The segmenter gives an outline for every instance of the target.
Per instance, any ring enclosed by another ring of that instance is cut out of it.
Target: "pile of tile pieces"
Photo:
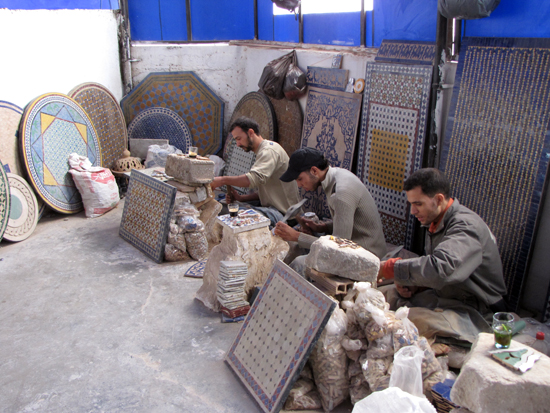
[[[243,321],[250,308],[249,304],[246,300],[246,296],[244,290],[245,283],[248,272],[248,267],[243,261],[220,261],[220,271],[218,279],[217,298],[221,305],[222,317],[222,322],[236,322]]]

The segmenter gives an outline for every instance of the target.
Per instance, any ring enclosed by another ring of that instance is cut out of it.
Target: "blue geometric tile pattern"
[[[336,305],[332,300],[279,260],[276,260],[272,270],[255,300],[240,330],[225,359],[258,403],[264,412],[278,412],[302,369]]]
[[[347,85],[349,72],[348,70],[332,68],[314,67],[307,66],[307,71],[306,78],[307,84],[311,87],[316,87],[341,91],[344,91]]]
[[[432,66],[433,64],[436,50],[435,42],[430,42],[403,40],[388,40],[384,39],[378,50],[375,60],[376,62],[397,63],[427,65]]]
[[[243,97],[238,103],[234,111],[229,124],[231,126],[235,120],[242,116],[250,118],[258,122],[260,135],[265,139],[270,140],[275,140],[278,131],[277,120],[274,109],[269,98],[262,92],[250,92]],[[224,170],[224,176],[238,176],[249,172],[256,159],[254,152],[247,152],[237,146],[235,140],[229,130],[224,149],[224,159],[226,163]],[[235,190],[241,194],[250,192],[248,188],[233,187]]]
[[[188,71],[184,72],[158,72],[149,74],[120,102],[128,125],[142,110],[153,107],[164,107],[175,111],[187,124],[191,131],[193,144],[199,148],[200,155],[215,154],[221,149],[223,137],[224,113],[224,102],[193,72]]]
[[[541,213],[550,155],[550,39],[508,38],[463,38],[441,159],[441,168],[450,179],[452,193],[460,202],[480,215],[496,237],[502,261],[505,281],[508,289],[507,301],[514,312],[519,305],[523,283],[527,272],[530,254],[536,235],[537,224]]]
[[[65,95],[57,93],[48,93],[35,99],[26,107],[22,117],[19,133],[20,145],[23,155],[23,161],[32,185],[38,194],[50,207],[59,212],[70,214],[79,212],[83,207],[81,197],[69,173],[68,155],[74,152],[87,157],[94,166],[101,166],[101,152],[98,136],[90,118],[84,110],[76,101]]]
[[[351,170],[361,107],[362,95],[318,88],[309,88],[306,106],[306,111],[302,133],[302,142],[301,147],[311,147],[320,150],[329,161],[331,166]],[[331,218],[323,189],[319,187],[316,192],[300,190],[302,197],[308,199],[304,205],[305,210],[314,212],[321,218]]]
[[[432,70],[430,66],[372,63],[368,62],[366,71],[363,108],[359,142],[359,150],[357,162],[357,175],[366,186],[376,202],[382,221],[386,241],[395,245],[403,245],[410,250],[412,240],[414,221],[408,208],[406,194],[403,190],[403,182],[413,172],[422,167],[422,158],[426,132]]]
[[[186,122],[174,111],[163,107],[147,108],[139,113],[132,121],[128,127],[128,135],[130,139],[164,139],[169,141],[169,144],[179,149],[186,155],[192,141],[191,132]]]
[[[10,191],[8,177],[3,165],[0,160],[0,241],[1,241],[8,224],[10,217]]]
[[[169,230],[170,221],[173,211],[177,189],[154,178],[134,169],[132,170],[119,231],[121,237],[158,263],[163,261],[165,247]]]
[[[184,276],[194,278],[203,278],[204,272],[206,265],[207,260],[202,260],[197,262],[197,263],[193,265],[185,272]]]

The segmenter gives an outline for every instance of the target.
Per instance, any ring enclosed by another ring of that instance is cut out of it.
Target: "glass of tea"
[[[192,158],[196,158],[198,153],[198,147],[192,146],[190,146],[188,152],[189,157]]]
[[[228,209],[231,217],[237,217],[239,209],[239,204],[237,203],[232,203],[228,204]]]
[[[508,349],[510,346],[512,337],[512,333],[514,326],[514,317],[511,313],[503,312],[498,312],[494,314],[492,328],[494,333],[495,343],[495,347],[498,349]]]

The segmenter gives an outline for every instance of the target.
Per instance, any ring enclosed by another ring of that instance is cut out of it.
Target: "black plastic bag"
[[[440,14],[449,19],[476,19],[488,17],[500,3],[500,0],[438,0],[438,10]]]
[[[293,50],[293,60],[288,69],[285,80],[283,90],[285,97],[289,100],[297,100],[306,93],[307,87],[306,78],[306,74],[298,67],[297,62],[296,52]]]
[[[290,11],[291,12],[295,12],[295,10],[299,5],[300,4],[300,0],[272,0],[272,1],[277,7],[285,9]]]
[[[296,51],[293,51],[285,55],[268,63],[264,69],[258,84],[260,90],[270,97],[277,99],[282,99],[284,96],[283,87],[288,69],[293,60],[293,55]]]

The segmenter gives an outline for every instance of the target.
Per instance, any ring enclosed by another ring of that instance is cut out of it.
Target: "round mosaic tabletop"
[[[186,122],[175,112],[170,109],[162,107],[156,107],[143,110],[132,121],[128,127],[128,135],[129,139],[161,139],[168,140],[169,144],[179,149],[184,153],[187,153],[192,141],[191,132]]]
[[[254,120],[259,124],[259,132],[263,139],[274,140],[277,135],[277,121],[273,107],[268,97],[264,94],[260,92],[250,92],[243,97],[238,103],[231,118],[230,125],[239,117],[245,116]],[[247,152],[237,146],[230,130],[224,148],[224,159],[226,163],[224,171],[224,176],[237,176],[249,172],[255,161],[255,154],[252,152]],[[243,193],[244,189],[235,187],[236,190]]]
[[[10,191],[9,182],[7,174],[4,169],[2,162],[0,162],[0,239],[1,241],[4,234],[8,224],[10,211]]]
[[[276,140],[285,150],[289,156],[295,151],[301,147],[301,138],[303,122],[303,116],[301,106],[297,100],[291,101],[285,98],[281,99],[276,99],[269,97],[275,112],[278,132]]]
[[[58,93],[49,93],[38,97],[28,104],[24,111],[19,130],[19,141],[23,156],[23,164],[27,171],[30,182],[40,197],[53,209],[58,212],[69,214],[77,213],[83,209],[81,197],[69,172],[68,157],[72,152],[87,157],[93,166],[101,166],[101,150],[97,133],[90,118],[81,106],[75,101],[66,95]]]
[[[81,84],[74,88],[69,92],[69,96],[82,106],[91,119],[99,138],[101,150],[102,166],[108,168],[112,168],[115,161],[122,158],[124,150],[128,148],[128,135],[124,115],[118,102],[109,90],[104,86],[100,84],[91,82]]]
[[[7,227],[4,234],[4,238],[9,241],[22,241],[29,237],[35,229],[39,218],[39,211],[37,199],[33,191],[27,182],[19,176],[14,174],[7,173],[10,187],[10,213]]]
[[[10,172],[22,176],[24,172],[24,170],[21,165],[17,139],[17,132],[23,110],[16,105],[5,101],[0,101],[0,158],[8,168]]]

